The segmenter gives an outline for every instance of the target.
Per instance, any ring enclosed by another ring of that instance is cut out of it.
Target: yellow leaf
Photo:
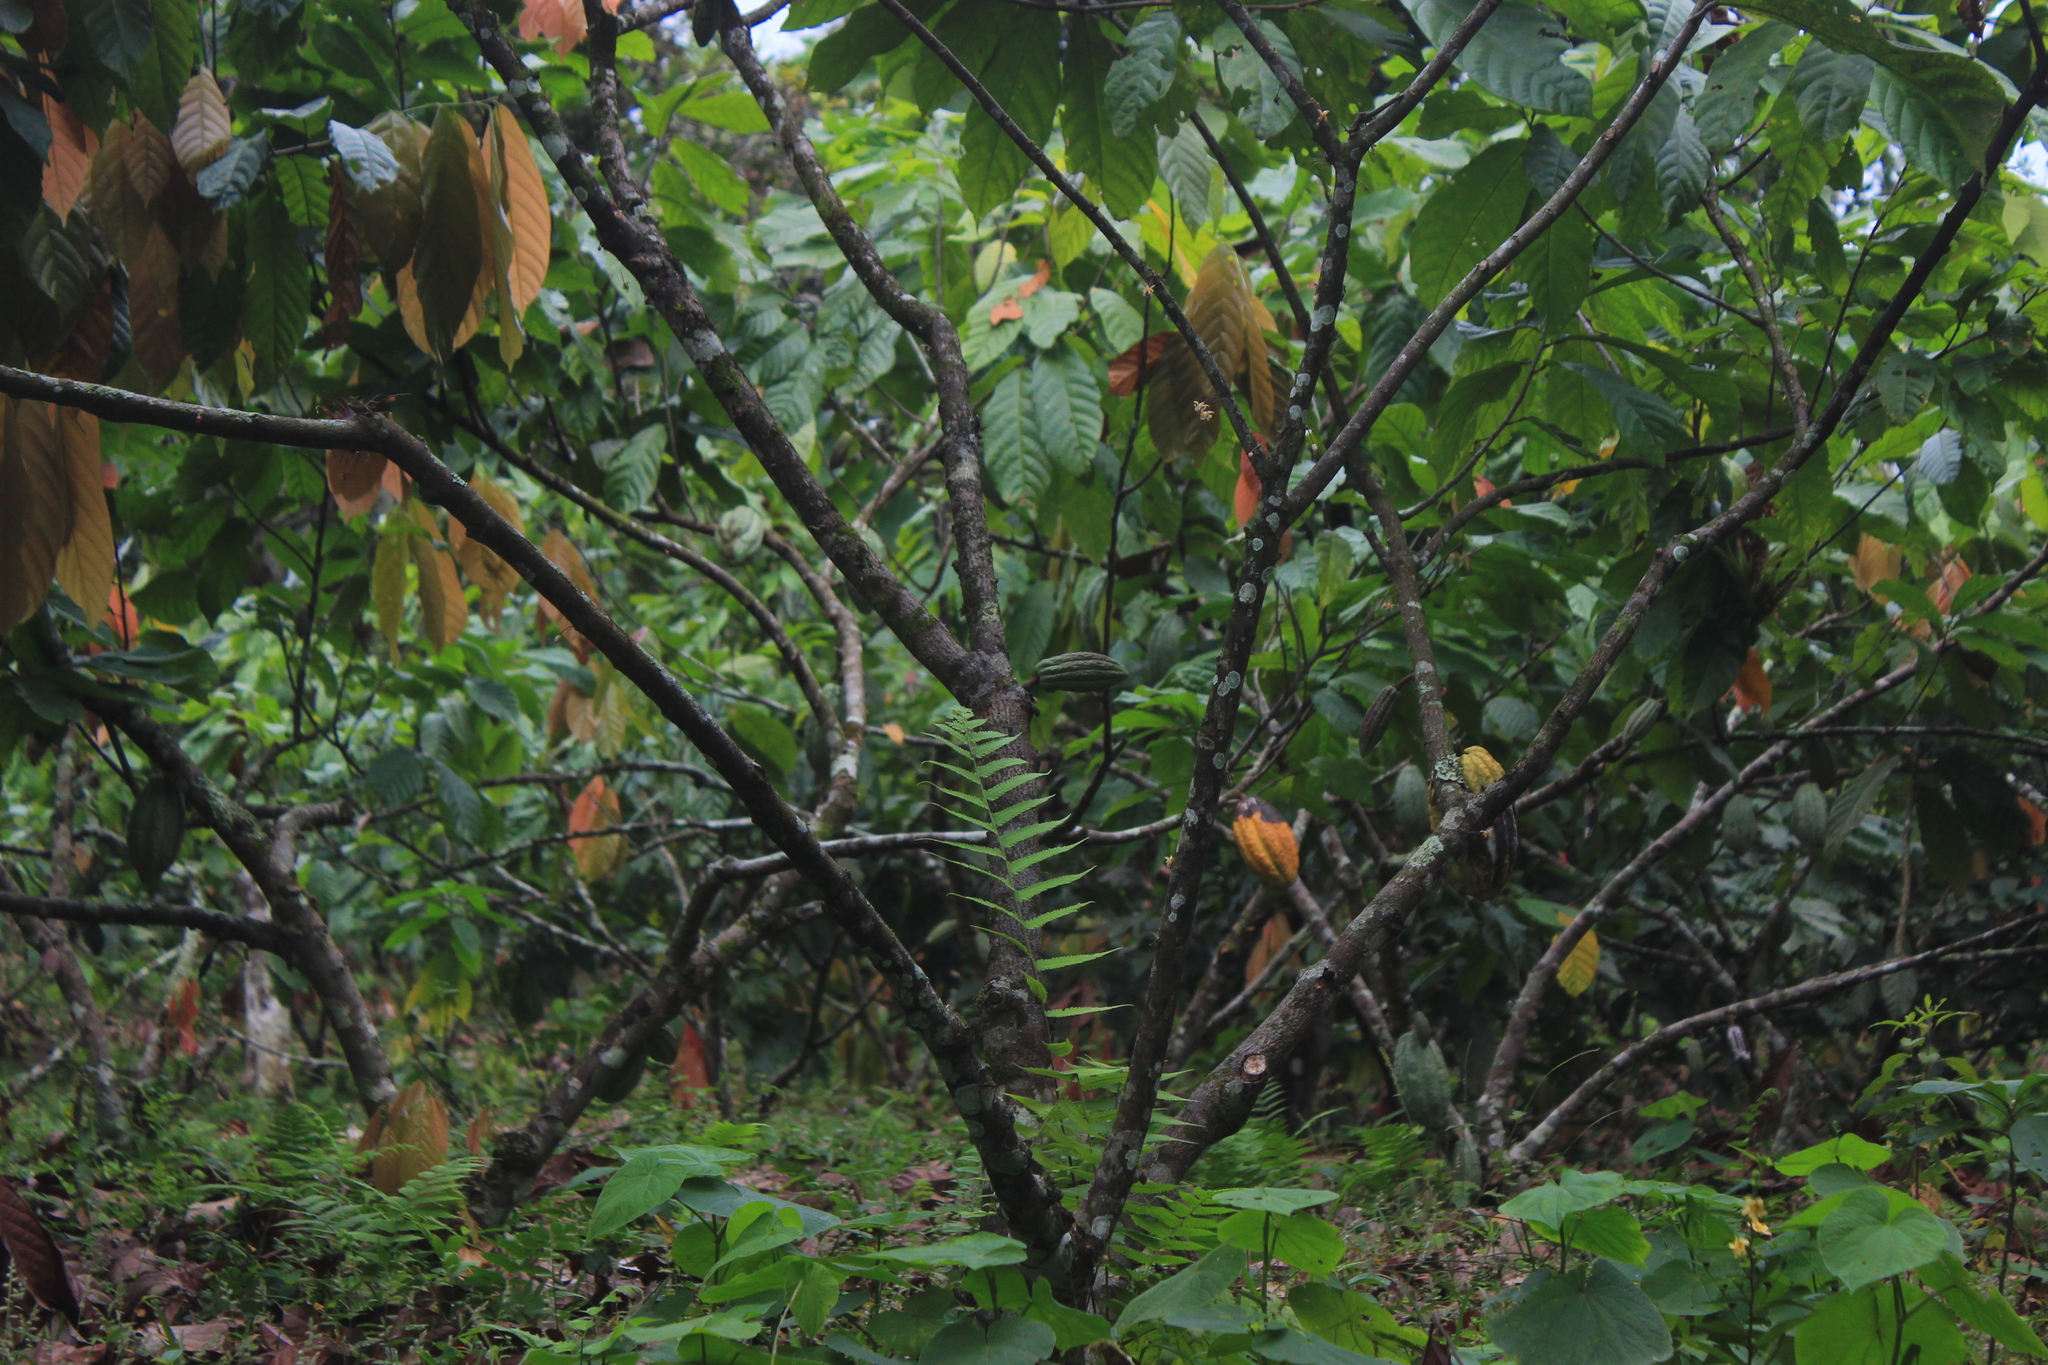
[[[69,482],[72,517],[69,534],[55,561],[55,576],[76,604],[90,613],[111,596],[115,577],[115,547],[101,473],[102,457],[97,417],[69,408],[56,411],[56,423]]]
[[[170,144],[179,163],[186,171],[195,173],[225,153],[232,138],[230,111],[220,88],[211,72],[202,65],[187,83],[181,95],[178,115],[170,135]]]
[[[10,401],[0,397],[0,634],[11,630],[41,607],[71,526],[73,489],[54,409],[41,402]]]
[[[406,542],[411,538],[396,517],[388,517],[378,544],[372,572],[372,598],[376,607],[379,627],[393,656],[397,655],[403,618],[409,548]]]
[[[1852,576],[1858,588],[1868,593],[1876,583],[1900,576],[1903,555],[1897,546],[1888,544],[1866,533],[1860,537],[1858,546],[1851,560]]]
[[[551,255],[552,217],[544,185],[529,144],[510,108],[496,105],[492,114],[493,155],[492,166],[500,202],[510,225],[513,244],[510,266],[510,302],[520,314],[535,301],[543,284]]]
[[[451,519],[449,525],[449,544],[464,572],[480,590],[480,608],[494,625],[509,595],[521,581],[519,574],[496,553],[469,537],[462,524]],[[523,516],[511,492],[486,474],[478,473],[472,480],[472,486],[488,505],[521,533],[524,529]]]
[[[436,118],[422,158],[422,217],[413,266],[422,327],[428,353],[445,362],[460,343],[456,340],[472,310],[479,277],[487,263],[487,246],[471,164],[476,144],[468,122],[451,109],[443,108]]]
[[[2039,471],[2030,469],[2022,478],[2019,491],[2021,507],[2027,517],[2037,528],[2048,529],[2048,487]]]
[[[423,503],[411,502],[408,506],[413,522],[422,528],[424,534],[412,537],[411,552],[418,569],[417,590],[421,608],[423,633],[437,651],[459,638],[467,622],[467,607],[453,558],[433,544],[439,532],[432,513]]]
[[[881,727],[885,734],[895,743],[900,745],[906,742],[906,732],[902,726],[894,722],[888,722]]]
[[[1574,998],[1584,994],[1595,982],[1600,961],[1600,947],[1596,932],[1589,928],[1573,949],[1559,965],[1556,979],[1561,989]],[[1559,913],[1560,922],[1569,923],[1572,916],[1567,913]]]

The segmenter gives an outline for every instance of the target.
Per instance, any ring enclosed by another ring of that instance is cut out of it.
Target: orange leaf
[[[408,504],[412,519],[429,534],[410,538],[412,556],[418,567],[417,592],[421,608],[422,630],[436,651],[443,648],[460,636],[467,622],[467,607],[451,554],[433,546],[433,538],[440,533],[432,513],[423,503],[413,502]]]
[[[2032,846],[2038,847],[2048,840],[2048,812],[2044,812],[2042,808],[2026,798],[2022,797],[2017,799],[2021,810],[2028,823],[2028,843]]]
[[[71,528],[73,491],[55,410],[45,403],[0,399],[0,632],[10,631],[40,608]]]
[[[1250,985],[1259,977],[1274,956],[1284,949],[1290,937],[1286,916],[1277,913],[1266,921],[1247,958],[1244,970],[1244,985]]]
[[[91,160],[99,146],[99,138],[81,122],[69,104],[44,94],[43,105],[51,134],[48,163],[44,166],[42,180],[43,198],[60,218],[68,216],[87,182]]]
[[[1752,647],[1730,692],[1739,708],[1745,711],[1754,710],[1767,717],[1771,707],[1773,691],[1771,680],[1764,668],[1759,652]]]
[[[139,617],[129,597],[119,584],[115,583],[110,587],[108,604],[107,621],[119,645],[124,649],[132,647],[139,633],[140,626]]]
[[[1006,321],[1021,319],[1023,315],[1023,306],[1015,296],[1003,299],[993,306],[990,313],[990,325],[998,325]]]
[[[568,819],[568,830],[572,837],[569,844],[580,875],[592,881],[608,876],[624,863],[627,851],[625,836],[621,834],[587,835],[582,832],[611,827],[620,823],[620,806],[616,794],[610,791],[601,775],[592,778],[572,804]]]
[[[1241,527],[1247,524],[1255,513],[1262,490],[1261,483],[1253,467],[1248,453],[1240,453],[1240,472],[1234,496],[1234,511],[1237,524]]]
[[[1851,560],[1852,575],[1857,587],[1868,594],[1876,583],[1899,576],[1903,564],[1900,549],[1865,533],[1860,538],[1858,546]]]
[[[1949,612],[1953,599],[1964,583],[1974,575],[1965,561],[1958,557],[1949,561],[1942,569],[1938,578],[1930,585],[1929,596],[1934,606],[1945,615]]]
[[[188,1057],[196,1056],[199,1047],[196,1035],[196,1022],[200,1007],[200,984],[196,977],[186,977],[180,981],[167,1008],[168,1024],[177,1034],[180,1048]]]
[[[582,41],[587,31],[587,21],[580,0],[528,0],[519,20],[520,37],[529,41],[539,38],[555,38],[557,53],[567,53]]]
[[[671,1092],[679,1107],[693,1107],[700,1093],[712,1087],[704,1041],[694,1026],[686,1022],[671,1069]]]
[[[513,245],[507,269],[511,306],[522,313],[538,296],[547,271],[551,248],[552,219],[544,184],[527,141],[511,111],[500,104],[492,113],[491,135],[494,140],[491,167],[497,182],[496,190],[511,231]]]
[[[1155,376],[1165,355],[1180,339],[1174,331],[1154,333],[1135,344],[1110,362],[1108,369],[1111,396],[1126,397],[1133,395],[1139,387],[1141,372],[1147,381]]]
[[[388,462],[385,456],[372,452],[331,450],[326,453],[327,482],[338,508],[346,519],[371,511],[383,486],[383,479]]]
[[[881,727],[886,735],[896,744],[901,745],[906,741],[906,733],[902,726],[894,722],[888,722]]]
[[[382,1110],[372,1150],[372,1182],[383,1194],[394,1195],[413,1178],[445,1161],[448,1155],[449,1125],[446,1108],[438,1095],[428,1090],[424,1082],[413,1082]],[[365,1143],[370,1142],[370,1132],[365,1133]]]
[[[1049,281],[1051,270],[1051,262],[1041,259],[1033,276],[1019,287],[1016,297],[1020,299],[1029,297],[1045,286]]]

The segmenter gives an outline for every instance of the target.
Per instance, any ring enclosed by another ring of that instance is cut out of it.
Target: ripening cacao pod
[[[1121,687],[1129,678],[1128,669],[1108,655],[1090,652],[1074,652],[1047,657],[1039,662],[1037,684],[1039,690],[1081,692],[1101,691]]]
[[[1825,839],[1828,814],[1828,803],[1825,795],[1817,784],[1809,781],[1801,784],[1794,792],[1787,815],[1787,828],[1808,851],[1819,848]]]
[[[151,778],[138,793],[130,810],[126,833],[126,849],[129,862],[146,888],[154,892],[178,855],[186,830],[186,819],[182,798],[166,777],[160,775]]]
[[[1664,712],[1665,702],[1660,698],[1652,698],[1643,702],[1631,713],[1622,730],[1624,746],[1633,746],[1655,725]]]
[[[1495,819],[1494,823],[1446,869],[1445,878],[1456,888],[1478,899],[1489,899],[1504,890],[1519,852],[1518,818],[1512,802]],[[1473,746],[1437,765],[1436,776],[1444,785],[1456,785],[1473,794],[1481,793],[1504,776],[1504,769],[1485,748]],[[1427,804],[1431,829],[1441,824],[1441,813],[1432,796]]]
[[[1420,770],[1413,766],[1404,766],[1396,776],[1393,795],[1394,812],[1397,825],[1411,837],[1419,836],[1429,829],[1430,817],[1426,783]]]
[[[1439,1046],[1433,1037],[1425,1038],[1412,1029],[1396,1040],[1392,1065],[1396,1089],[1409,1119],[1432,1134],[1444,1133],[1453,1123],[1450,1077]]]
[[[1259,797],[1247,796],[1237,806],[1233,827],[1239,850],[1247,863],[1267,887],[1285,890],[1299,876],[1299,850],[1291,827],[1274,806]]]
[[[1722,839],[1730,850],[1739,853],[1745,852],[1754,846],[1758,835],[1758,818],[1754,801],[1746,795],[1738,794],[1730,799],[1723,809],[1721,825]]]
[[[1412,675],[1408,675],[1383,689],[1369,705],[1359,727],[1357,740],[1360,759],[1368,759],[1385,734],[1391,722],[1402,688]]]

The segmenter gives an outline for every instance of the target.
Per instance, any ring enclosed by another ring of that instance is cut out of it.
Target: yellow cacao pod
[[[1261,798],[1248,795],[1237,806],[1233,827],[1239,850],[1247,863],[1266,886],[1283,890],[1295,881],[1299,873],[1299,850],[1291,827],[1276,808]]]

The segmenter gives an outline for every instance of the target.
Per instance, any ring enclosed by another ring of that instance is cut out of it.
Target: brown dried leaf
[[[223,94],[212,73],[203,64],[189,80],[181,95],[178,116],[168,138],[178,163],[188,172],[195,173],[225,153],[232,139],[231,115]]]
[[[98,136],[85,126],[69,104],[44,94],[43,105],[51,136],[47,162],[43,167],[42,188],[44,200],[61,218],[67,216],[87,183],[92,160],[100,145]]]
[[[385,1107],[372,1156],[371,1183],[385,1194],[395,1194],[415,1176],[448,1160],[449,1127],[447,1111],[439,1096],[429,1091],[424,1082],[413,1082]]]
[[[12,630],[41,606],[72,523],[72,487],[54,409],[40,402],[19,402],[0,398],[0,635]]]
[[[169,138],[138,110],[132,114],[129,124],[129,136],[122,147],[122,159],[131,187],[145,204],[154,204],[169,184],[177,158]]]
[[[1738,706],[1745,711],[1755,710],[1767,717],[1771,707],[1773,691],[1770,677],[1764,669],[1759,651],[1752,647],[1730,692]]]
[[[1857,549],[1851,559],[1852,575],[1858,589],[1868,593],[1876,583],[1899,576],[1902,565],[1901,550],[1866,533],[1860,537]]]
[[[541,545],[543,555],[556,565],[584,595],[594,602],[599,600],[596,586],[581,554],[558,528],[550,532]],[[543,597],[540,609],[546,617],[554,622],[577,653],[580,661],[588,658],[589,645],[580,632],[570,625],[555,606]]]
[[[544,184],[524,133],[510,109],[500,104],[493,109],[491,128],[493,142],[492,167],[498,198],[511,229],[512,249],[508,272],[510,301],[515,311],[522,313],[536,300],[547,272],[552,244],[552,218]]]
[[[71,488],[72,523],[68,537],[56,560],[54,574],[74,601],[87,610],[111,597],[115,576],[115,546],[101,473],[102,462],[98,418],[68,407],[57,412],[57,425]]]
[[[160,227],[151,224],[145,240],[130,262],[129,294],[130,336],[133,355],[152,389],[159,390],[171,381],[185,355],[178,308],[180,271],[177,251]]]
[[[627,852],[626,838],[621,833],[572,838],[568,841],[579,873],[587,881],[601,880],[617,870],[625,860]],[[620,807],[617,795],[608,789],[602,776],[595,776],[573,802],[568,818],[568,830],[572,836],[584,831],[611,827],[620,823]]]
[[[347,341],[351,321],[362,311],[363,301],[360,274],[362,249],[347,191],[345,174],[337,161],[332,170],[332,189],[330,195],[330,220],[326,232],[324,257],[326,265],[329,303],[323,314],[321,340],[329,346]]]
[[[35,1212],[20,1193],[17,1180],[0,1176],[0,1244],[11,1261],[16,1276],[38,1305],[49,1311],[62,1314],[76,1326],[81,1311],[60,1251]]]
[[[1929,588],[1929,598],[1938,611],[1947,615],[1956,594],[1965,582],[1973,576],[1972,571],[1964,560],[1958,556],[1942,566],[1940,573]]]
[[[372,452],[329,450],[326,455],[327,482],[338,508],[344,517],[353,517],[371,511],[383,486],[383,478],[388,461],[383,455]]]

